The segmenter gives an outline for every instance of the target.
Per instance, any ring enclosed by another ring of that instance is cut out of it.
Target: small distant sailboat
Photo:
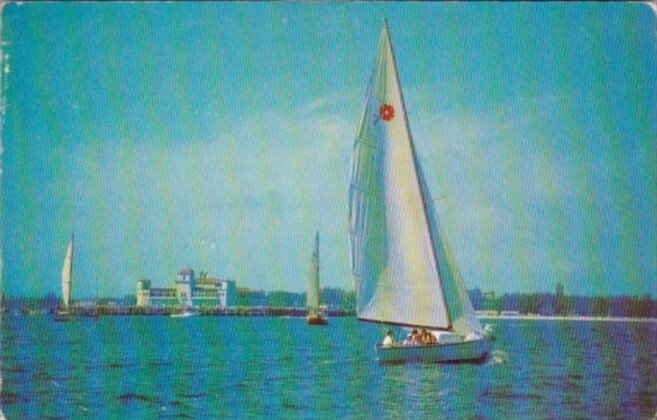
[[[380,362],[441,362],[484,359],[490,351],[493,338],[482,328],[476,316],[448,244],[440,237],[431,200],[427,196],[427,187],[416,153],[410,132],[388,26],[384,21],[375,64],[368,88],[365,104],[353,150],[350,195],[350,224],[351,268],[357,287],[357,313],[359,320],[414,329],[425,329],[436,338],[434,344],[408,345],[395,344],[375,347]]]
[[[69,321],[74,317],[69,311],[72,286],[73,263],[74,245],[74,235],[71,235],[71,238],[67,250],[62,270],[61,280],[62,296],[62,307],[54,312],[53,315],[54,320],[60,322]]]
[[[307,291],[307,315],[306,320],[309,325],[327,325],[328,321],[322,314],[320,310],[319,299],[320,292],[319,281],[319,232],[316,233],[314,252],[312,256]]]
[[[77,307],[73,312],[71,302],[73,279],[73,265],[75,241],[74,235],[71,235],[64,262],[62,269],[61,283],[62,293],[62,307],[55,310],[52,314],[54,320],[60,322],[73,321],[77,321],[83,318],[89,318],[98,319],[98,311],[94,308],[85,308]]]

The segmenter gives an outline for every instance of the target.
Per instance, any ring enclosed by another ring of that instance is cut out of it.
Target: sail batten
[[[357,312],[359,319],[365,321],[450,331],[457,329],[461,332],[476,331],[481,327],[470,319],[474,314],[457,269],[450,266],[454,262],[449,249],[438,234],[431,202],[426,197],[426,184],[410,133],[405,105],[387,24],[383,26],[379,46],[353,151],[350,192],[350,217],[351,267],[357,290]]]

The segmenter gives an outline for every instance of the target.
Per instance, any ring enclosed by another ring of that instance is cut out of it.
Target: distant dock
[[[175,307],[150,307],[128,306],[92,306],[88,307],[73,307],[68,310],[73,315],[87,315],[91,313],[101,316],[169,316],[191,310],[195,312],[200,316],[227,317],[298,317],[302,318],[306,316],[307,312],[305,308],[289,307],[271,307],[267,306],[255,307],[199,307],[195,308]],[[341,309],[327,310],[328,317],[342,317],[355,315],[354,311],[349,311]]]

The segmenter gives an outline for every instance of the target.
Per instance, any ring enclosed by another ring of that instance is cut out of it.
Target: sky
[[[88,3],[10,3],[2,7],[2,287],[7,295],[42,296],[50,291],[60,295],[61,268],[71,232],[76,235],[73,298],[135,294],[137,279],[150,278],[155,286],[171,286],[179,268],[187,265],[252,289],[305,291],[315,232],[320,231],[321,286],[351,289],[348,236],[348,195],[351,152],[384,17],[388,18],[411,130],[444,236],[451,246],[467,287],[498,292],[552,292],[560,281],[569,295],[657,294],[657,26],[653,9],[638,3],[287,3]]]

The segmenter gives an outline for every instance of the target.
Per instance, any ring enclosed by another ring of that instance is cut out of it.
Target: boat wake
[[[67,387],[63,385],[60,384],[54,380],[51,380],[51,383],[56,387],[64,389],[67,389]]]
[[[500,350],[494,350],[491,354],[489,360],[486,364],[486,365],[490,366],[495,365],[506,364],[508,359],[508,353],[504,352]]]
[[[357,358],[348,358],[346,359],[330,359],[324,360],[323,359],[322,364],[341,364],[356,363],[360,360]],[[372,360],[376,361],[377,359],[378,358],[373,358]]]

